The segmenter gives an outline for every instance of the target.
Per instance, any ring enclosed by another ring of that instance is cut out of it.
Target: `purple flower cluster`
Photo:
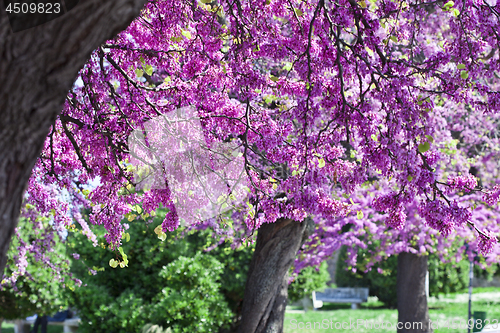
[[[54,231],[60,232],[77,221],[89,239],[97,243],[91,224],[103,225],[107,231],[106,240],[116,248],[120,245],[127,218],[147,221],[159,206],[170,209],[161,226],[165,232],[178,228],[182,207],[174,205],[174,192],[190,207],[207,198],[204,187],[192,192],[183,176],[204,177],[202,173],[189,173],[189,165],[171,158],[168,165],[154,165],[158,169],[178,169],[178,179],[167,179],[162,171],[155,174],[153,190],[140,191],[134,175],[147,175],[148,170],[134,170],[132,158],[150,159],[131,150],[127,139],[137,128],[164,142],[163,149],[144,149],[161,157],[186,148],[185,141],[169,142],[160,127],[146,128],[149,120],[189,107],[196,111],[204,133],[186,133],[204,139],[207,148],[232,142],[242,160],[241,171],[249,181],[247,195],[238,208],[240,228],[252,229],[284,217],[300,220],[311,215],[319,227],[304,256],[309,264],[317,264],[341,245],[365,246],[377,241],[387,256],[402,251],[444,251],[455,229],[471,223],[492,232],[491,238],[478,240],[482,250],[492,250],[498,228],[486,222],[489,212],[474,195],[480,189],[468,169],[479,169],[477,177],[488,191],[483,198],[491,206],[500,199],[500,185],[496,186],[498,153],[499,101],[500,80],[493,74],[500,71],[499,39],[500,5],[468,0],[454,4],[451,12],[429,5],[433,15],[419,3],[395,1],[368,2],[363,6],[354,1],[235,1],[220,0],[216,11],[211,5],[179,1],[148,2],[141,18],[134,21],[127,29],[95,51],[80,72],[77,82],[69,93],[61,114],[51,129],[28,186],[26,203],[33,207],[22,212],[35,223],[37,214],[52,219]],[[18,266],[22,273],[25,255],[32,251],[42,259],[42,247],[51,245],[51,237],[44,235],[39,247],[27,244],[19,249]],[[462,192],[470,192],[468,199],[462,199]],[[82,217],[81,207],[91,211]],[[472,242],[470,233],[460,235]],[[143,139],[146,147],[153,142]]]

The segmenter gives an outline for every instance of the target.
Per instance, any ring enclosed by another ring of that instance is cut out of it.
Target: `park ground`
[[[362,304],[358,310],[351,310],[350,304],[324,304],[322,308],[315,311],[299,312],[297,307],[290,307],[285,317],[285,328],[284,333],[304,333],[345,332],[354,331],[358,333],[395,333],[397,329],[376,329],[377,326],[368,327],[356,326],[356,330],[348,329],[335,329],[335,323],[355,322],[359,319],[375,323],[382,322],[397,323],[397,310],[384,307],[383,303],[370,296],[369,302]],[[430,297],[428,306],[431,321],[438,323],[441,327],[435,329],[433,333],[466,333],[467,329],[452,329],[453,320],[457,323],[466,321],[468,314],[468,292],[463,292],[435,297]],[[498,328],[500,332],[500,288],[474,288],[473,294],[472,311],[483,311],[487,313],[486,319],[499,321]],[[330,324],[329,328],[303,329],[294,329],[294,323],[297,327],[301,321],[305,325],[309,322],[322,322],[326,319]],[[449,327],[443,327],[449,322]]]
[[[362,304],[358,310],[351,310],[350,304],[331,304],[325,303],[323,307],[315,311],[302,311],[297,307],[288,307],[285,319],[285,328],[284,333],[313,333],[343,331],[343,332],[352,331],[349,329],[322,328],[310,329],[294,329],[292,324],[309,323],[328,321],[338,322],[355,322],[359,319],[374,323],[383,322],[397,323],[397,310],[384,307],[383,303],[370,296],[369,302]],[[440,295],[440,297],[429,297],[429,311],[431,321],[438,323],[440,327],[434,330],[434,333],[466,333],[466,329],[452,329],[453,319],[456,323],[466,321],[468,313],[468,296],[467,291],[462,292],[446,295]],[[486,319],[500,321],[500,288],[475,288],[473,294],[472,311],[483,311],[487,313]],[[391,330],[371,328],[360,326],[354,330],[358,333],[395,333],[396,329]],[[2,323],[2,333],[13,333],[14,329],[12,324]],[[48,333],[62,333],[63,328],[56,326],[48,326]],[[445,327],[448,322],[450,327]],[[500,322],[497,329],[500,330]]]

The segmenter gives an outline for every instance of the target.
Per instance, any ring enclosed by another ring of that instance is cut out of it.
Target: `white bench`
[[[337,288],[335,289],[327,289],[323,292],[317,292],[313,291],[312,294],[313,306],[314,310],[323,306],[323,302],[336,303],[351,303],[351,309],[357,309],[359,304],[367,301],[369,293],[369,288]]]
[[[71,318],[61,322],[51,321],[48,322],[48,325],[54,325],[63,326],[63,333],[70,333],[77,332],[77,329],[81,321],[80,318]],[[28,320],[19,319],[19,320],[12,321],[14,324],[14,333],[29,333],[31,326],[33,326],[36,319]]]

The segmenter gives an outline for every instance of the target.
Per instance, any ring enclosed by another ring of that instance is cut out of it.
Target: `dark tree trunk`
[[[304,240],[308,238],[314,225],[313,220],[307,219],[302,223],[288,219],[280,219],[274,223],[262,225],[258,230],[257,243],[249,270],[243,301],[241,322],[238,328],[238,333],[283,333],[283,322],[288,293],[287,273],[293,263],[297,253]]]
[[[432,330],[429,324],[429,317],[425,287],[425,282],[427,270],[427,256],[420,256],[410,253],[399,253],[398,258],[397,283],[398,322],[403,324],[398,324],[403,327],[398,329],[398,333],[431,333]]]
[[[19,216],[23,193],[32,170],[51,125],[60,111],[65,98],[75,79],[78,71],[84,64],[93,50],[106,40],[111,38],[126,27],[140,12],[146,0],[81,0],[76,7],[63,16],[31,29],[13,33],[9,25],[9,21],[4,10],[0,10],[0,174],[0,276],[5,268],[7,251]]]

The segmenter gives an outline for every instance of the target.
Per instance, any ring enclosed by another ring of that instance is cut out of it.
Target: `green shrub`
[[[326,283],[330,280],[330,276],[327,267],[328,267],[326,262],[322,262],[318,270],[314,267],[307,267],[302,270],[298,275],[294,281],[289,285],[288,292],[288,296],[290,301],[294,302],[298,301],[307,296],[311,298],[312,291],[322,291],[327,287]]]
[[[447,294],[463,290],[469,285],[469,263],[467,260],[463,260],[457,263],[443,263],[436,254],[431,254],[428,259],[429,283],[429,294],[432,296],[438,296],[439,293]]]
[[[153,299],[153,305],[150,311],[150,319],[156,323],[161,322],[168,318],[164,323],[166,327],[171,327],[173,332],[212,332],[226,325],[231,318],[232,314],[220,290],[221,283],[220,278],[224,268],[218,260],[207,254],[198,253],[192,258],[180,257],[163,268],[159,275],[164,279],[166,287]]]
[[[221,327],[228,326],[233,316],[221,290],[224,267],[210,252],[202,253],[206,234],[201,233],[191,234],[183,239],[178,239],[180,232],[166,233],[164,241],[160,241],[153,230],[163,219],[160,212],[158,218],[150,226],[142,222],[131,223],[129,233],[132,238],[128,241],[124,240],[121,248],[126,257],[128,268],[110,268],[110,258],[122,263],[126,259],[118,250],[114,253],[105,248],[104,242],[98,247],[94,248],[82,234],[77,231],[68,238],[73,251],[78,251],[82,260],[74,261],[73,272],[86,284],[71,293],[72,300],[79,312],[82,322],[78,332],[140,332],[145,329],[155,330],[171,328],[171,332],[215,332]],[[98,236],[102,238],[105,230],[96,228]],[[98,271],[96,275],[92,274],[91,270]]]

